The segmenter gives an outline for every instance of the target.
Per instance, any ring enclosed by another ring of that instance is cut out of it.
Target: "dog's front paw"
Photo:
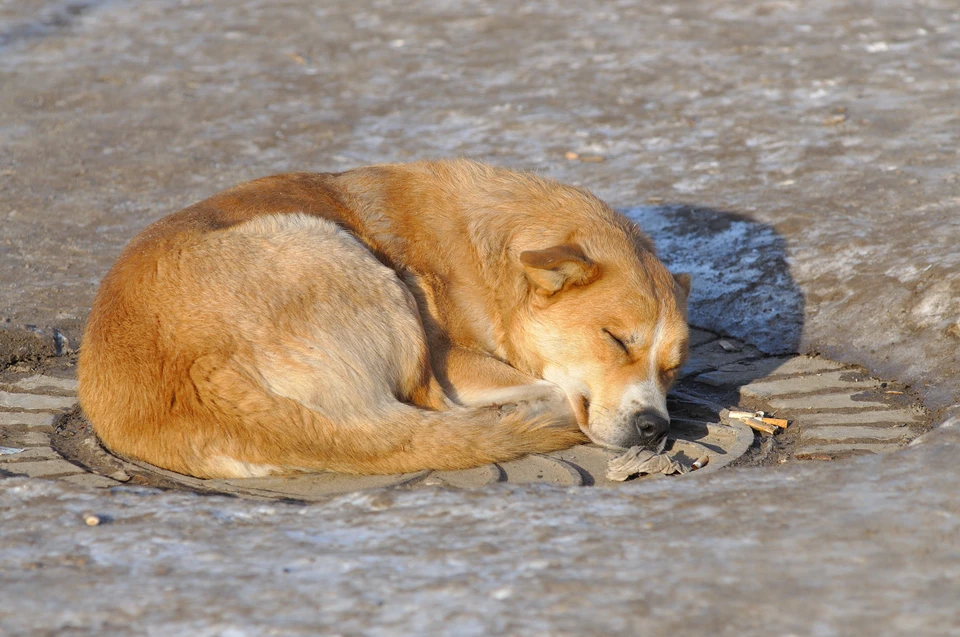
[[[560,386],[541,380],[530,384],[505,387],[463,393],[460,397],[460,402],[467,406],[476,407],[495,407],[504,408],[510,405],[515,407],[522,405],[528,408],[537,408],[548,409],[559,406],[567,401]]]
[[[539,381],[535,383],[524,387],[525,391],[514,404],[514,408],[523,412],[527,418],[536,418],[541,416],[550,415],[563,419],[567,418],[576,419],[566,395],[560,387],[547,381]]]

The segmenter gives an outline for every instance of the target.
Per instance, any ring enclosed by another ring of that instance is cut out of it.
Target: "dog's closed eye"
[[[675,366],[668,369],[665,369],[660,372],[664,380],[670,382],[680,373],[681,366]]]
[[[603,331],[605,335],[623,351],[623,353],[629,355],[629,349],[623,340],[615,335],[605,328],[601,331]]]

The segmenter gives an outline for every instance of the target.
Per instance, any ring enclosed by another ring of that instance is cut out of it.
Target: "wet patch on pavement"
[[[931,426],[931,416],[920,407],[919,397],[908,388],[870,377],[860,369],[815,356],[801,355],[769,356],[751,345],[704,330],[692,330],[691,356],[668,400],[673,420],[669,454],[691,461],[707,455],[709,463],[697,473],[718,471],[728,466],[768,466],[795,461],[832,460],[853,455],[887,453],[900,448]],[[481,488],[498,483],[541,484],[611,488],[623,484],[606,479],[607,462],[619,453],[591,445],[460,471],[425,471],[403,475],[363,476],[323,473],[249,479],[201,480],[108,453],[99,443],[76,403],[75,356],[67,355],[9,365],[0,375],[0,474],[55,479],[89,487],[106,488],[126,483],[254,498],[313,501],[348,492],[388,487],[406,489],[426,487]],[[645,480],[663,478],[659,475],[637,478]]]

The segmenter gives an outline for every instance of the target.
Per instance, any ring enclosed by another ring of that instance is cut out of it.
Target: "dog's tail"
[[[588,442],[571,413],[549,413],[534,415],[524,406],[507,411],[495,408],[472,408],[458,407],[444,411],[433,411],[398,402],[384,407],[373,421],[353,424],[338,423],[334,425],[315,412],[299,415],[308,419],[316,437],[309,453],[292,460],[288,468],[320,469],[351,473],[374,474],[408,473],[426,469],[455,470],[510,460],[528,454],[549,452]]]
[[[400,403],[393,408],[387,422],[380,423],[376,431],[387,433],[387,448],[369,463],[356,468],[365,473],[379,472],[388,473],[408,472],[422,469],[451,470],[474,467],[493,462],[507,461],[530,453],[545,453],[587,442],[571,414],[546,413],[531,417],[524,406],[502,414],[498,408],[457,408],[446,411],[429,411]]]

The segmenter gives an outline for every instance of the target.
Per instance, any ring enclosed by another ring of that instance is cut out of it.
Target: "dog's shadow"
[[[621,211],[654,239],[660,257],[673,272],[689,272],[694,280],[689,307],[689,321],[693,325],[738,338],[757,347],[766,354],[786,354],[798,351],[804,323],[804,298],[790,271],[786,241],[774,228],[742,214],[686,205],[635,206]]]

